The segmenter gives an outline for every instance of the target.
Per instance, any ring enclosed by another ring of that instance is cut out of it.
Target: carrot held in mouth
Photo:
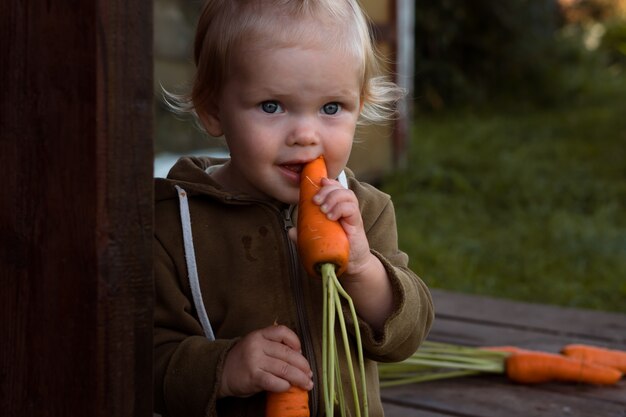
[[[299,255],[309,275],[314,276],[321,276],[321,264],[330,263],[334,265],[336,275],[341,276],[347,267],[350,248],[348,240],[342,227],[337,221],[329,220],[317,204],[313,203],[313,198],[321,188],[321,180],[327,176],[326,164],[321,156],[306,165],[301,174],[297,235]]]
[[[304,267],[311,277],[321,277],[323,285],[322,374],[322,388],[326,417],[333,417],[336,404],[342,415],[346,415],[347,406],[346,401],[348,393],[343,393],[339,355],[339,344],[343,346],[345,363],[348,373],[356,417],[368,416],[368,406],[364,360],[357,314],[351,298],[341,285],[337,277],[346,271],[350,253],[350,244],[343,228],[338,221],[330,220],[313,199],[322,186],[320,181],[328,175],[324,159],[320,157],[306,164],[301,173],[297,229],[297,240],[298,252]],[[360,387],[361,393],[359,397],[348,334],[342,306],[342,299],[347,302],[354,326],[355,348],[357,352],[361,383]],[[338,335],[334,334],[337,321],[340,327]]]

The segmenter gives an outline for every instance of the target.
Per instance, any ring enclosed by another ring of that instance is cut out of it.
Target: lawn
[[[450,112],[438,115],[422,115],[415,119],[408,159],[408,169],[397,171],[385,179],[382,189],[392,195],[397,212],[401,248],[410,255],[412,268],[432,287],[537,302],[626,313],[626,82],[624,74],[617,74],[596,83],[578,97],[549,108],[532,108]]]

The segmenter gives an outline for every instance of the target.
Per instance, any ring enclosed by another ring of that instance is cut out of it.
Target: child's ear
[[[221,121],[219,116],[219,112],[216,106],[212,105],[210,108],[204,109],[197,111],[198,115],[203,126],[208,134],[214,137],[218,137],[223,135],[223,130],[221,125]]]

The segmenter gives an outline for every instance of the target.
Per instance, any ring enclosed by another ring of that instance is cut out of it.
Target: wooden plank
[[[462,318],[446,317],[437,316],[429,335],[429,339],[444,342],[454,343],[471,346],[502,345],[514,345],[527,348],[558,352],[563,345],[570,343],[583,343],[607,346],[618,349],[626,349],[626,343],[608,342],[604,339],[601,343],[598,339],[579,336],[572,336],[555,332],[546,332],[539,330],[527,328],[498,326],[494,326],[489,323],[467,321]]]
[[[550,417],[557,416],[580,417],[624,417],[625,413],[624,405],[575,395],[563,395],[562,393],[538,390],[532,387],[517,385],[513,386],[501,377],[495,376],[491,378],[463,378],[383,389],[381,394],[384,401],[396,404],[401,404],[408,408],[413,407],[456,416],[475,417],[529,417]],[[588,387],[584,389],[606,390],[607,388]],[[622,383],[621,390],[625,388]]]
[[[153,16],[152,2],[139,0],[97,0],[96,29],[97,108],[96,113],[98,147],[96,157],[99,192],[98,224],[96,229],[99,270],[99,327],[98,350],[104,362],[99,369],[97,383],[98,396],[97,413],[103,416],[151,416],[153,407],[152,394],[153,278],[153,153],[152,130],[153,92],[152,22]]]
[[[616,386],[604,387],[597,387],[588,385],[566,384],[547,384],[539,387],[537,387],[543,391],[548,391],[560,394],[566,396],[573,396],[583,398],[587,398],[605,401],[616,404],[621,404],[625,411],[626,409],[626,380],[621,380]]]
[[[150,416],[152,412],[151,364],[152,360],[152,152],[151,135],[152,89],[152,3],[122,0],[88,0],[77,2],[54,0],[44,2],[0,2],[0,77],[5,85],[0,100],[0,164],[3,180],[0,197],[0,327],[4,330],[0,343],[0,408],[6,416]]]
[[[416,408],[413,406],[400,405],[388,402],[384,402],[383,406],[385,417],[446,417],[452,414],[429,411],[422,408]]]
[[[482,323],[489,323],[495,327],[516,328],[522,330],[530,330],[537,333],[553,334],[574,338],[581,338],[593,340],[597,343],[626,345],[626,315],[622,314],[580,309],[566,308],[548,305],[527,303],[481,296],[456,293],[440,290],[432,290],[437,316],[441,318],[451,318],[469,323],[477,322]]]

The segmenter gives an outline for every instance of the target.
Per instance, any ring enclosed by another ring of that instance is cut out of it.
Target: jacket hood
[[[229,160],[225,158],[199,157],[181,157],[170,170],[166,178],[155,178],[155,202],[171,199],[177,199],[177,193],[174,186],[177,185],[184,189],[188,194],[193,195],[206,194],[215,196],[219,198],[226,199],[233,194],[223,190],[217,182],[208,174],[207,169],[211,166],[220,165]]]

